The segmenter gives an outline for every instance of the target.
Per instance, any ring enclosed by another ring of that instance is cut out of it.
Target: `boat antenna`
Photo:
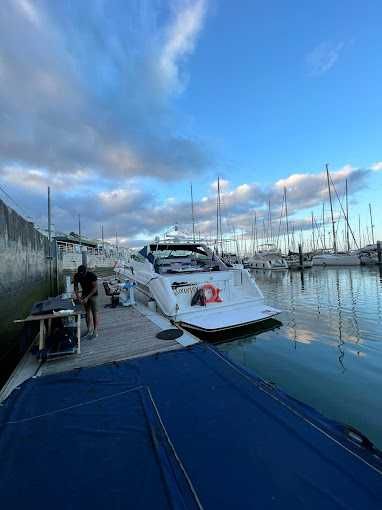
[[[371,203],[369,203],[370,221],[371,228],[372,240],[372,241],[373,246],[375,242],[374,239],[374,228],[372,212]]]
[[[193,242],[195,242],[195,224],[194,207],[193,194],[193,190],[192,181],[190,184],[191,202],[192,223]]]
[[[337,253],[336,236],[334,219],[332,201],[330,183],[329,175],[328,164],[326,164],[326,172],[328,189],[330,205],[331,213],[332,228],[333,236],[333,249],[335,253]]]

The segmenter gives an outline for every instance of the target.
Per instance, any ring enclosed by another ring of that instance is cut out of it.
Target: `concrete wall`
[[[49,240],[35,229],[33,225],[22,217],[0,200],[0,369],[3,369],[2,362],[6,361],[7,354],[13,347],[18,345],[17,339],[20,329],[13,324],[13,320],[27,315],[33,302],[46,298],[50,293],[55,294],[55,284],[51,290],[49,275]],[[53,281],[55,282],[55,261],[52,262]]]

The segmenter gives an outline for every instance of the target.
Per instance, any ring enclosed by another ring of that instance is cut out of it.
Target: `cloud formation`
[[[306,63],[308,71],[311,76],[320,76],[328,72],[336,64],[345,45],[344,42],[333,43],[329,42],[323,42],[314,48],[306,57]]]
[[[85,192],[89,184],[86,175],[78,174],[76,187],[81,186],[82,192],[69,194],[58,185],[53,194],[53,215],[56,228],[61,231],[69,231],[76,228],[78,214],[81,214],[83,227],[87,235],[99,237],[100,227],[103,223],[105,234],[112,237],[116,232],[130,244],[136,244],[135,239],[149,239],[176,223],[191,230],[191,206],[189,201],[170,199],[159,201],[153,192],[148,191],[132,180],[126,186],[97,192]],[[226,180],[221,191],[221,197],[224,233],[231,236],[234,231],[250,234],[255,214],[261,231],[263,222],[267,225],[270,202],[272,222],[276,231],[279,224],[285,187],[287,195],[289,218],[296,230],[311,228],[310,211],[328,201],[328,193],[325,173],[300,172],[279,180],[267,187],[254,183],[243,183],[234,187]],[[343,200],[346,180],[351,197],[366,186],[372,170],[345,166],[330,173],[340,199]],[[195,196],[194,208],[198,231],[203,235],[215,235],[216,223],[216,183],[212,182],[210,194],[198,200]],[[34,208],[37,223],[46,224],[45,207],[36,208],[36,203],[45,204],[39,183],[44,176],[31,169],[26,180],[15,180],[14,174],[10,173],[3,176],[8,186],[24,186],[26,199],[39,192],[41,197],[41,201],[25,202]],[[340,208],[333,190],[334,212],[339,215]]]
[[[182,66],[193,50],[205,19],[206,5],[204,0],[185,0],[176,2],[171,10],[160,1],[128,2],[117,0],[113,2],[94,1],[90,10],[87,2],[51,2],[47,0],[2,0],[0,6],[0,164],[39,168],[50,174],[85,172],[94,172],[117,179],[139,176],[152,176],[163,180],[179,179],[202,172],[209,164],[210,157],[202,142],[184,137],[175,126],[169,99],[180,92],[187,81]]]

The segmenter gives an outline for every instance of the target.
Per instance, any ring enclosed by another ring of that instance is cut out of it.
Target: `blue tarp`
[[[5,509],[159,509],[175,508],[236,509],[382,509],[382,462],[377,452],[357,445],[345,437],[339,424],[325,419],[313,410],[243,371],[210,346],[198,345],[190,348],[135,360],[33,379],[12,394],[0,410],[0,488],[1,506]]]

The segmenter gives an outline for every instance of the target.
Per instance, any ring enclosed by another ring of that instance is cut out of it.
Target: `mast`
[[[349,224],[348,205],[348,182],[346,178],[345,183],[346,201],[346,235],[347,249],[349,253],[350,251],[349,230]]]
[[[325,224],[325,202],[323,202],[322,206],[322,222],[323,234],[323,238],[324,250],[326,250],[326,241]]]
[[[337,252],[336,236],[334,218],[333,214],[333,210],[331,192],[329,177],[328,163],[327,165],[326,163],[326,171],[327,181],[329,196],[331,215],[332,226],[333,240],[333,249],[336,254]]]
[[[284,192],[285,210],[286,221],[287,237],[287,251],[289,255],[290,248],[289,231],[288,213],[287,200],[287,194],[286,187],[284,187]]]
[[[258,250],[258,243],[257,226],[257,215],[255,210],[254,223],[254,234],[255,238],[254,241],[256,245],[256,253]]]
[[[314,253],[316,248],[315,241],[314,224],[314,220],[313,211],[311,213],[312,234],[312,247]]]
[[[80,251],[81,249],[81,244],[82,246],[81,237],[81,216],[82,215],[78,214],[78,225],[79,239]]]
[[[102,223],[101,225],[101,233],[102,245],[102,249],[104,255],[104,228]]]
[[[372,239],[372,243],[374,246],[375,241],[374,240],[374,227],[372,213],[371,203],[369,203],[370,220],[371,229]]]
[[[218,247],[219,235],[219,205],[218,196],[217,194],[216,203],[216,251],[218,255],[219,253]],[[218,178],[218,184],[219,182],[219,176]]]
[[[219,208],[218,214],[220,235],[221,250],[223,254],[223,241],[222,232],[221,213],[221,202],[220,183],[220,179],[218,176],[218,210]]]
[[[271,210],[271,205],[270,200],[269,198],[268,205],[268,221],[269,237],[270,243],[273,243],[273,236],[272,227]]]
[[[48,250],[49,264],[49,277],[50,289],[50,293],[53,293],[52,280],[52,246],[51,225],[51,203],[50,186],[48,186],[48,232],[49,246]]]
[[[193,192],[192,181],[190,185],[191,199],[191,204],[192,222],[192,228],[193,238],[193,242],[195,242],[195,222],[194,209]]]
[[[361,228],[361,224],[360,213],[358,216],[358,228],[359,244],[360,242],[359,246],[361,249],[362,245]]]

